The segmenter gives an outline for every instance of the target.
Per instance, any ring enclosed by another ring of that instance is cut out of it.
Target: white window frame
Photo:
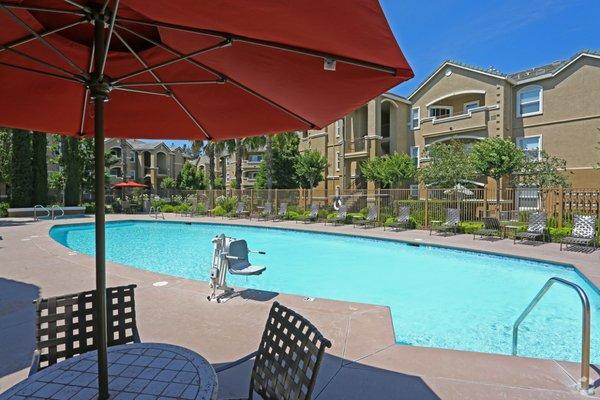
[[[521,137],[517,138],[517,147],[522,150],[525,151],[524,147],[523,149],[523,144],[524,140],[534,138],[538,138],[538,154],[537,161],[541,160],[542,144],[542,136],[541,134],[539,135],[533,135]]]
[[[344,120],[342,119],[338,119],[340,120],[336,120],[334,124],[335,136],[336,138],[340,138],[342,136],[344,127]]]
[[[516,97],[516,113],[517,117],[525,117],[530,116],[539,115],[543,113],[543,87],[539,85],[529,85],[518,90]],[[524,92],[528,92],[534,90],[534,89],[539,90],[538,100],[533,101],[529,101],[525,103],[521,103],[521,97]],[[521,105],[526,104],[537,103],[535,102],[539,102],[539,109],[538,111],[522,114],[521,111]]]
[[[480,101],[478,100],[473,101],[465,102],[463,105],[463,111],[466,115],[468,112],[467,107],[473,105],[475,105],[475,107],[479,107],[480,105]]]
[[[415,158],[413,155],[413,149],[416,149],[416,153],[417,165],[418,168],[420,165],[420,146],[411,146],[409,150],[409,154],[411,158],[411,159]]]
[[[412,107],[410,113],[410,123],[411,129],[416,130],[420,128],[420,107]],[[414,124],[415,118],[413,114],[415,110],[416,112],[416,127]]]
[[[431,115],[431,110],[434,109],[442,109],[447,110],[449,111],[449,115],[442,118],[442,119],[445,118],[451,117],[454,115],[453,112],[453,106],[433,105],[428,107],[428,117],[431,118],[435,119],[439,119],[440,118]]]
[[[339,171],[340,171],[340,151],[336,151],[335,154],[335,168],[336,172]]]

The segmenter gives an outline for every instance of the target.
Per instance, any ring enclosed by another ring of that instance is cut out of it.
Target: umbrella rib
[[[77,70],[82,74],[86,75],[85,74],[84,70],[77,65],[61,51],[49,42],[42,36],[38,33],[12,11],[4,6],[3,4],[0,4],[0,8],[4,11],[11,17],[20,25],[28,31],[43,43],[47,47],[64,60],[68,64]]]
[[[99,72],[99,76],[102,77],[104,73],[105,68],[112,37],[119,5],[119,0],[116,0],[115,3],[114,10],[113,10],[109,26],[108,35],[106,42],[104,53],[102,56],[101,64],[101,68]],[[103,9],[108,5],[108,0],[106,2]]]
[[[137,89],[119,87],[115,87],[113,90],[129,92],[144,94],[162,96],[166,97],[170,97],[172,95],[168,92],[156,92]]]
[[[5,48],[0,48],[0,53],[8,48],[14,48],[19,46],[31,42],[39,37],[35,35],[31,35],[33,36],[26,37],[5,45],[4,44]],[[44,37],[81,24],[87,21],[85,18],[80,20],[72,23],[55,29],[39,33],[39,36]]]
[[[238,41],[253,45],[268,47],[284,51],[315,57],[326,59],[332,59],[341,62],[386,73],[395,76],[397,72],[396,68],[360,60],[349,57],[339,56],[304,48],[270,41],[251,38],[220,31],[193,28],[172,24],[156,22],[156,21],[151,22],[141,21],[124,17],[119,17],[118,21],[150,26],[209,36],[217,37],[230,38],[234,41]],[[401,70],[409,72],[406,68]]]
[[[80,121],[80,129],[79,133],[82,137],[84,133],[85,122],[85,118],[90,91],[89,87],[86,87],[82,109]],[[91,48],[88,69],[89,73],[91,73],[93,66],[95,49],[96,45],[93,43]]]
[[[239,88],[256,97],[285,113],[291,116],[312,128],[318,126],[281,105],[269,99],[265,96],[232,79],[224,74],[209,67],[193,59],[189,58],[184,60],[205,71],[218,76],[226,82],[230,82]],[[118,27],[137,36],[162,49],[175,55],[181,56],[181,53],[164,44],[155,41],[124,26],[117,24]]]
[[[81,79],[77,79],[78,77],[71,72],[67,70],[49,63],[20,51],[13,48],[9,48],[3,45],[0,45],[0,50],[6,50],[16,54],[21,57],[45,66],[55,70],[63,73],[77,81],[81,81]]]
[[[170,94],[170,96],[184,112],[200,130],[204,134],[206,138],[210,140],[211,138],[207,131],[191,113],[173,93],[169,89],[161,80],[155,72],[151,70],[149,72],[157,82],[165,90]],[[135,52],[124,38],[115,30],[115,34],[118,38],[138,61],[142,65],[147,68],[147,63],[142,59],[140,55]]]
[[[66,3],[78,8],[85,12],[87,14],[91,13],[92,11],[92,9],[91,8],[78,3],[76,1],[72,0],[64,0]]]
[[[147,66],[144,68],[125,75],[123,75],[112,80],[112,83],[116,83],[139,75],[148,72],[170,65],[174,64],[205,53],[228,46],[232,43],[228,40],[225,40],[217,44],[206,48],[200,49],[190,53],[186,54],[180,54],[179,57],[157,64],[153,66]]]
[[[126,83],[119,83],[113,86],[116,87],[133,87],[152,86],[169,85],[167,86],[176,85],[191,85],[214,84],[219,84],[225,82],[221,80],[199,80],[197,81],[183,81],[161,82],[148,82]]]
[[[10,3],[0,2],[0,3],[6,7],[16,9],[22,9],[30,11],[46,12],[51,13],[56,13],[72,15],[85,16],[86,14],[82,12],[71,10],[67,10],[51,8],[25,5]]]
[[[72,82],[81,84],[85,83],[80,80],[74,78],[70,76],[61,75],[39,70],[32,68],[21,66],[16,65],[3,62],[0,62],[0,65],[21,70],[25,71],[39,74]]]

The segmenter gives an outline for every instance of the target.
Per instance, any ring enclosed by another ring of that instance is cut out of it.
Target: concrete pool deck
[[[206,302],[209,290],[207,282],[189,280],[150,272],[107,262],[107,282],[109,286],[137,283],[136,303],[139,330],[143,341],[163,342],[181,345],[196,351],[215,364],[233,361],[257,348],[271,302],[275,299],[306,316],[333,342],[322,365],[314,397],[318,399],[578,399],[584,397],[574,389],[579,377],[579,365],[575,363],[450,350],[399,345],[395,343],[391,317],[387,307],[319,299],[305,301],[303,297],[247,290],[238,297],[224,304]],[[29,218],[0,219],[0,368],[0,392],[26,377],[34,345],[34,311],[31,301],[40,296],[45,297],[91,289],[94,285],[94,258],[71,251],[48,237],[50,227],[56,224],[94,222],[92,217],[34,222]],[[472,235],[431,236],[425,231],[390,232],[380,229],[356,229],[350,226],[326,227],[321,224],[308,225],[291,222],[266,223],[257,221],[167,216],[167,220],[253,225],[341,233],[501,253],[575,265],[593,284],[600,287],[600,251],[589,253],[560,251],[557,244],[529,245],[513,245],[511,240],[473,240]],[[219,374],[220,399],[246,396],[251,362]],[[149,220],[148,215],[108,215],[107,221],[131,219]],[[591,381],[600,386],[599,368],[592,366]],[[157,281],[168,281],[166,286],[152,286]]]

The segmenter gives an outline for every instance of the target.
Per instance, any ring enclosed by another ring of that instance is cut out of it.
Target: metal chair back
[[[267,216],[272,214],[273,209],[272,208],[272,203],[265,203],[263,211],[263,214]]]
[[[449,225],[458,225],[460,222],[460,210],[458,209],[452,208],[448,208],[447,210],[447,214],[446,223]]]
[[[287,212],[287,203],[281,203],[279,209],[278,215],[280,216],[284,216]]]
[[[410,207],[404,206],[399,208],[399,213],[397,218],[397,222],[401,223],[405,223],[409,221],[410,217]]]
[[[294,311],[274,301],[271,308],[252,370],[249,397],[253,398],[254,391],[266,400],[310,399],[313,391],[325,348],[331,347],[331,342],[322,336],[315,326],[302,316]]]
[[[596,220],[595,216],[587,215],[576,215],[573,217],[574,223],[572,234],[573,237],[587,239],[593,239],[596,234]]]
[[[236,212],[238,214],[244,212],[244,202],[241,201],[237,203]]]
[[[528,226],[527,232],[534,233],[544,233],[546,229],[547,225],[547,214],[544,212],[534,212],[529,215]]]
[[[368,212],[366,217],[366,221],[370,221],[368,222],[374,221],[377,219],[378,215],[377,209],[376,207],[372,207],[368,209]]]
[[[311,210],[309,216],[311,218],[317,218],[318,216],[319,208],[318,204],[312,204],[311,206]]]
[[[36,307],[36,350],[39,354],[37,365],[32,365],[32,369],[40,370],[65,359],[97,349],[96,336],[98,328],[96,321],[97,299],[96,290],[83,292],[48,298],[38,298],[34,303]],[[108,346],[118,345],[140,341],[136,323],[135,302],[134,291],[136,285],[106,288],[108,339]]]
[[[491,217],[484,217],[483,219],[484,227],[485,229],[492,230],[501,230],[501,226],[499,221],[497,218]]]
[[[338,217],[339,219],[343,219],[346,218],[347,214],[347,206],[345,205],[340,205],[338,211]]]

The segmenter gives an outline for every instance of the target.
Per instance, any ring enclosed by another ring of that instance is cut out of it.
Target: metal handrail
[[[39,205],[35,205],[34,208],[33,213],[34,221],[38,221],[39,219],[37,215],[37,210],[40,209],[46,212],[45,218],[46,217],[50,217],[50,210],[43,206],[38,204]]]
[[[56,218],[63,217],[65,214],[64,210],[61,206],[55,205],[53,205],[50,209],[51,213],[52,217],[51,215],[52,220],[55,220]],[[57,216],[55,214],[55,210],[57,210],[61,212],[61,215]]]
[[[158,214],[160,213],[162,217],[163,220],[165,220],[164,212],[160,211],[159,207],[157,207],[151,206],[149,212],[150,216],[152,216],[156,219],[158,219],[159,215]]]
[[[590,394],[594,389],[589,386],[590,354],[590,305],[589,300],[584,290],[576,284],[561,278],[555,277],[551,277],[545,284],[529,304],[528,306],[519,317],[513,326],[512,354],[517,355],[518,333],[519,326],[529,313],[538,303],[541,299],[555,283],[559,283],[571,288],[578,294],[582,305],[582,339],[581,362],[581,376],[579,385],[579,389],[583,392]]]

